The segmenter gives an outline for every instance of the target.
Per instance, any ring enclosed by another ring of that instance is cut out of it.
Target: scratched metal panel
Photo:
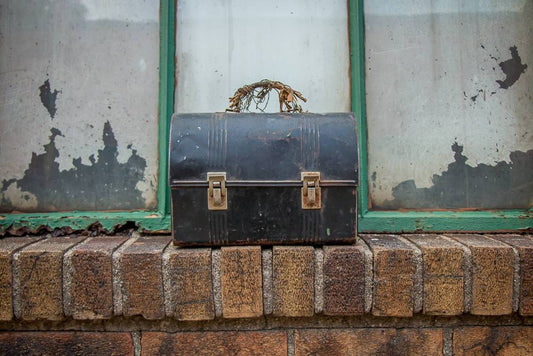
[[[358,184],[358,155],[355,117],[350,113],[313,114],[307,113],[258,114],[252,113],[217,113],[213,114],[178,114],[173,116],[171,127],[170,154],[170,185],[173,180],[184,181],[207,181],[207,172],[222,171],[227,172],[227,180],[252,180],[274,181],[301,180],[301,171],[317,171],[321,173],[321,180],[348,180]]]
[[[355,117],[350,113],[315,114],[311,113],[277,113],[267,114],[245,113],[207,113],[203,114],[178,114],[173,116],[171,127],[169,171],[172,194],[173,234],[177,245],[192,245],[313,243],[317,244],[353,242],[356,230],[356,205],[358,174],[357,136]],[[227,178],[227,210],[212,211],[207,208],[207,172],[224,171]],[[303,171],[320,171],[320,209],[302,209],[301,192],[302,188],[301,175]]]
[[[1,0],[0,5],[0,161],[0,212],[40,212],[70,210],[103,210],[156,208],[157,184],[157,97],[159,48],[158,1],[127,0],[111,1],[68,0],[52,1],[35,1]]]
[[[527,208],[533,205],[533,179],[532,72],[533,48],[531,38],[533,31],[533,1],[527,0],[488,1],[424,0],[393,2],[383,0],[365,1],[365,45],[368,139],[368,172],[372,209],[394,209]]]

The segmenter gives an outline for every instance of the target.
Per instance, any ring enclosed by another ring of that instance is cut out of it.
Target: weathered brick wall
[[[119,355],[192,354],[265,354],[272,355],[343,354],[466,355],[471,354],[533,354],[533,237],[524,235],[363,235],[353,246],[276,246],[263,249],[257,246],[181,249],[173,247],[169,236],[135,236],[131,237],[47,237],[3,238],[0,242],[0,354],[115,354]]]

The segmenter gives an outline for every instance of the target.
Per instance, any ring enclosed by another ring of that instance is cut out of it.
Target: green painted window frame
[[[351,109],[357,116],[360,159],[358,202],[359,211],[358,232],[416,232],[461,231],[516,231],[533,228],[532,209],[520,210],[478,211],[373,211],[369,209],[369,199],[367,161],[367,134],[365,104],[365,65],[363,0],[348,0],[349,34],[351,82]],[[135,222],[141,231],[159,232],[166,233],[170,231],[171,222],[170,211],[170,190],[167,183],[168,171],[168,146],[170,119],[174,109],[175,71],[175,16],[176,4],[174,0],[160,0],[160,55],[159,64],[158,147],[159,159],[158,206],[156,211],[82,212],[66,212],[19,214],[8,214],[0,216],[0,231],[12,227],[16,229],[23,227],[36,231],[43,226],[53,229],[67,226],[75,230],[82,230],[97,222],[108,231],[129,221]]]
[[[367,132],[365,104],[365,58],[364,35],[364,15],[363,0],[349,0],[350,61],[351,65],[351,79],[352,91],[351,96],[352,110],[357,117],[360,159],[359,164],[360,185],[358,189],[358,206],[359,210],[358,227],[358,232],[435,232],[454,231],[463,232],[516,231],[529,229],[533,228],[533,209],[513,210],[457,211],[372,211],[369,207],[369,197],[367,159]]]

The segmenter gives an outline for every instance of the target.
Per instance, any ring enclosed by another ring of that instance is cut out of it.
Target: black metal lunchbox
[[[172,230],[175,245],[186,246],[198,245],[279,244],[322,244],[354,242],[356,237],[358,166],[356,120],[352,113],[315,114],[297,113],[257,114],[253,113],[212,113],[208,114],[175,114],[171,122],[169,175],[172,205]]]

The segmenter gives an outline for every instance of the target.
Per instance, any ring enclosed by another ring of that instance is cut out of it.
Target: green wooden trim
[[[20,228],[27,228],[32,232],[37,232],[40,228],[45,227],[52,230],[58,228],[69,227],[75,230],[83,230],[93,223],[101,224],[102,228],[108,231],[112,231],[117,226],[122,225],[129,221],[135,222],[141,231],[168,232],[170,225],[170,216],[167,214],[163,215],[158,213],[141,211],[127,212],[78,212],[64,212],[25,214],[9,214],[0,217],[0,233],[4,233],[6,229],[10,227],[16,230]]]
[[[170,214],[170,188],[168,182],[168,174],[169,144],[170,121],[174,108],[175,64],[175,4],[174,0],[161,0],[160,5],[160,59],[159,106],[159,167],[158,190],[158,211],[162,214]]]
[[[371,211],[366,213],[358,219],[358,230],[361,232],[420,232],[424,231],[429,232],[447,231],[474,232],[497,232],[533,229],[533,212],[526,210],[508,210],[506,211],[465,211],[459,212],[449,211],[419,212]]]
[[[351,110],[355,113],[356,117],[358,132],[359,158],[359,173],[358,204],[359,212],[360,216],[365,214],[368,210],[367,154],[367,139],[365,92],[365,64],[363,0],[349,0],[348,6],[349,12],[349,34],[350,56],[351,92]]]
[[[359,213],[358,232],[413,232],[426,231],[430,232],[441,231],[501,231],[529,229],[533,228],[533,216],[531,210],[474,211],[369,211],[368,169],[367,162],[367,132],[365,102],[365,58],[364,35],[364,15],[363,0],[349,0],[349,21],[352,101],[352,111],[357,115],[359,147],[360,156],[359,163],[360,170],[359,175],[358,202]]]
[[[158,207],[156,211],[130,211],[66,212],[23,214],[0,214],[0,234],[4,233],[10,227],[14,229],[27,228],[31,231],[37,231],[44,226],[50,229],[69,227],[75,230],[83,230],[93,223],[100,223],[105,230],[112,231],[114,227],[124,224],[129,221],[135,222],[141,231],[169,232],[171,223],[170,214],[170,190],[167,177],[168,173],[168,147],[170,120],[174,107],[174,97],[175,13],[175,0],[160,0],[160,47],[159,70],[158,140],[159,173],[157,199],[158,197]]]

